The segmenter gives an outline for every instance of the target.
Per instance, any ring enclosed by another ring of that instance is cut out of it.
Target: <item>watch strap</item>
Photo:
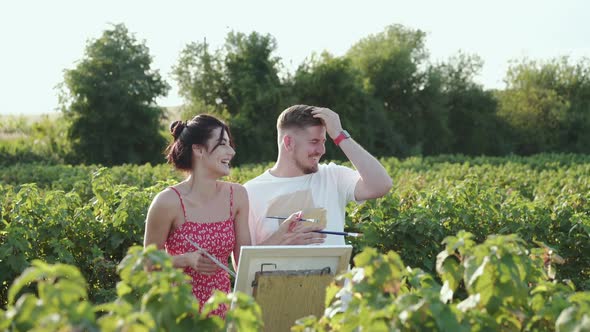
[[[333,140],[336,145],[339,145],[342,141],[351,137],[350,135],[346,130],[342,130],[338,136]]]

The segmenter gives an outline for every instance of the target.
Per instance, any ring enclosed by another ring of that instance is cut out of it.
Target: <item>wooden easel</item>
[[[344,273],[347,269],[352,251],[352,245],[329,245],[325,246],[242,246],[239,263],[233,292],[241,292],[252,296],[261,308],[265,331],[277,332],[290,331],[296,320],[310,315],[323,316],[325,303],[326,289],[338,274]]]

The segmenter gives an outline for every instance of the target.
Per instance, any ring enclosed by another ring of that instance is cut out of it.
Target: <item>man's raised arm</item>
[[[327,108],[315,108],[311,113],[316,117],[321,119],[326,127],[327,133],[342,150],[354,166],[361,176],[355,188],[355,199],[359,201],[381,197],[388,193],[393,185],[392,179],[379,161],[349,136],[347,132],[343,130],[340,120],[339,115],[335,112]]]

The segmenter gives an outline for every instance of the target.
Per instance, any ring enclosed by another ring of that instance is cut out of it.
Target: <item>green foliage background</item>
[[[590,248],[590,157],[576,154],[543,154],[530,157],[469,157],[454,155],[381,160],[395,181],[394,189],[383,198],[348,207],[346,230],[363,232],[364,236],[352,241],[356,256],[349,286],[333,285],[327,291],[326,316],[301,320],[297,325],[315,330],[348,330],[346,326],[360,325],[369,328],[404,329],[470,330],[487,328],[530,331],[541,330],[560,330],[568,326],[583,328],[589,314],[590,262],[587,254]],[[200,324],[204,330],[221,330],[220,322],[191,320],[183,313],[194,312],[194,304],[179,289],[162,287],[171,283],[172,274],[149,277],[138,262],[140,249],[127,250],[142,243],[145,217],[149,204],[156,193],[183,177],[167,165],[121,166],[106,168],[91,166],[33,165],[0,168],[0,297],[2,304],[0,327],[16,330],[32,327],[83,326],[111,330],[115,321],[152,330],[164,330],[174,322],[189,329]],[[234,169],[227,180],[243,183],[269,167],[268,163],[245,165]],[[236,323],[250,324],[261,323],[252,299],[242,298],[243,311],[235,317]],[[165,258],[149,251],[142,253],[165,265]],[[341,306],[347,295],[351,294],[353,300],[348,308]],[[44,319],[59,312],[60,321]],[[60,271],[69,277],[48,277]],[[215,302],[230,300],[221,296]],[[51,307],[43,303],[59,303]]]
[[[448,155],[429,158],[387,159],[382,160],[396,185],[386,197],[359,205],[350,205],[346,229],[363,232],[365,236],[353,242],[357,251],[368,245],[384,252],[391,250],[398,252],[410,266],[418,267],[428,272],[434,272],[436,257],[443,239],[462,230],[471,231],[476,241],[484,241],[489,234],[519,234],[526,242],[541,241],[554,248],[569,263],[560,268],[559,278],[571,279],[578,288],[590,289],[590,260],[585,253],[590,251],[590,163],[589,158],[581,155],[538,155],[533,157],[475,158]],[[117,279],[114,268],[123,257],[128,247],[142,244],[145,216],[148,206],[156,193],[183,177],[166,165],[150,166],[119,166],[111,168],[71,166],[24,165],[0,168],[0,227],[1,295],[5,296],[9,283],[35,259],[72,264],[79,267],[91,286],[89,296],[100,302],[110,298]],[[269,164],[251,164],[235,169],[227,180],[242,183],[262,172]]]

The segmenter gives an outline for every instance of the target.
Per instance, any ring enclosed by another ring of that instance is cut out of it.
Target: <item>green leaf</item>
[[[453,291],[449,285],[449,281],[445,281],[440,291],[440,301],[444,303],[448,303],[448,302],[452,301],[453,295]]]
[[[32,261],[33,266],[28,268],[14,281],[9,289],[8,296],[8,304],[13,304],[15,300],[15,296],[20,292],[22,288],[39,279],[46,275],[46,272],[42,269],[47,265],[40,261]]]
[[[562,311],[555,323],[556,331],[560,332],[564,331],[586,331],[590,330],[590,315],[586,313],[587,314],[581,314],[576,307],[572,306]]]
[[[117,294],[119,297],[123,297],[127,294],[131,293],[133,289],[128,285],[124,282],[118,282],[116,288],[117,286]]]
[[[457,309],[458,309],[463,312],[465,312],[472,309],[477,307],[480,302],[481,296],[478,292],[478,294],[469,295],[469,297],[464,300],[457,305]]]
[[[458,288],[464,273],[464,269],[462,265],[458,262],[454,256],[450,256],[443,261],[439,268],[437,258],[437,271],[440,275],[443,282],[448,282],[448,285],[453,292]]]
[[[486,266],[489,261],[489,257],[485,256],[481,264],[475,268],[475,270],[472,268],[474,267],[473,263],[475,263],[475,259],[471,258],[466,261],[466,265],[469,267],[465,269],[465,278],[467,281],[467,286],[468,288],[472,288],[475,283],[478,279],[480,277],[484,274],[484,271]]]

